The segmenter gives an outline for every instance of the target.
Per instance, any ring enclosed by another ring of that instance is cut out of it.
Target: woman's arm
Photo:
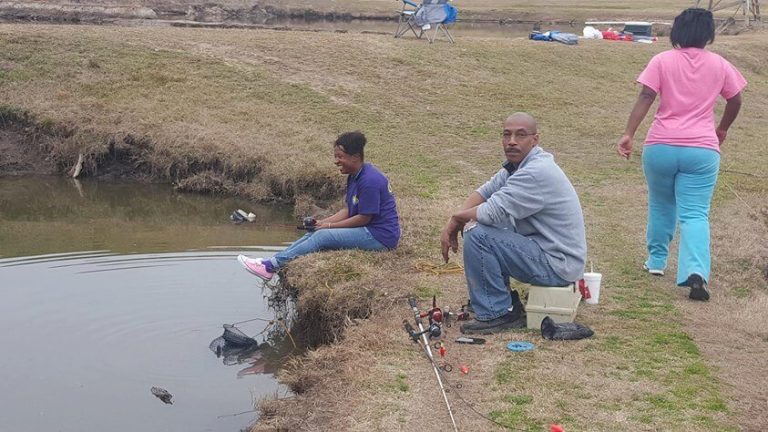
[[[338,221],[326,221],[317,224],[317,229],[324,229],[347,228],[352,228],[365,226],[369,223],[372,218],[372,215],[361,215],[360,214]]]
[[[736,118],[740,110],[742,103],[741,91],[729,99],[727,101],[721,121],[716,129],[716,133],[720,144],[724,142],[726,138],[728,129]]]
[[[335,214],[329,217],[322,219],[317,222],[317,226],[326,225],[329,223],[339,222],[343,220],[348,218],[348,210],[346,206],[340,210]]]
[[[630,114],[624,134],[618,142],[617,151],[620,156],[629,159],[632,152],[633,139],[638,127],[645,117],[656,98],[656,92],[647,86],[643,85],[643,87]]]

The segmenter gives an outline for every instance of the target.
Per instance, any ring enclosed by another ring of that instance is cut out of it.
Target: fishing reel
[[[428,317],[430,324],[435,323],[449,327],[451,327],[453,320],[458,321],[469,320],[469,313],[462,309],[459,313],[452,311],[450,307],[441,308],[436,305],[436,296],[433,296],[432,308],[419,314],[421,318]]]
[[[298,226],[297,229],[299,229],[309,231],[315,231],[317,226],[317,220],[310,216],[309,216],[302,218],[302,225]]]
[[[417,332],[411,325],[407,320],[403,320],[404,327],[407,332],[411,338],[414,342],[418,342],[420,337],[425,334],[430,338],[439,338],[442,334],[442,330],[439,324],[435,323],[431,323],[423,332]]]

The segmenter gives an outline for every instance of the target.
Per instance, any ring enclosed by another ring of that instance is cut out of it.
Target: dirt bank
[[[232,160],[217,154],[194,155],[170,153],[156,145],[151,138],[125,133],[99,134],[47,121],[41,121],[25,111],[0,106],[0,175],[45,174],[74,175],[77,163],[81,162],[79,176],[103,179],[132,179],[138,181],[168,183],[180,191],[235,195],[262,201],[274,200],[311,206],[316,202],[326,202],[338,196],[343,191],[340,180],[328,173],[292,180],[264,175],[264,161],[258,157],[246,156]]]
[[[50,174],[56,173],[56,168],[54,163],[52,163],[45,153],[40,151],[38,147],[22,132],[10,128],[6,129],[0,129],[0,175]]]

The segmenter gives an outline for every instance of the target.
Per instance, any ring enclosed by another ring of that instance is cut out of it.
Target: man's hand
[[[458,222],[452,217],[451,217],[443,229],[441,235],[441,250],[444,261],[447,263],[449,259],[449,249],[456,253],[458,250],[458,234],[463,225]]]
[[[629,159],[632,152],[633,142],[633,137],[624,133],[618,142],[617,147],[617,151],[620,156],[626,159]]]

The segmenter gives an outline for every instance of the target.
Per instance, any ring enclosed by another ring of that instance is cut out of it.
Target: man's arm
[[[465,201],[459,209],[464,210],[471,208],[476,207],[486,201],[486,200],[481,194],[476,191],[474,191]]]
[[[453,213],[444,227],[441,233],[441,251],[444,261],[448,262],[449,257],[448,254],[451,249],[455,254],[458,249],[458,234],[467,222],[476,219],[476,215],[477,207],[486,201],[484,197],[475,190],[465,201],[457,212]]]

